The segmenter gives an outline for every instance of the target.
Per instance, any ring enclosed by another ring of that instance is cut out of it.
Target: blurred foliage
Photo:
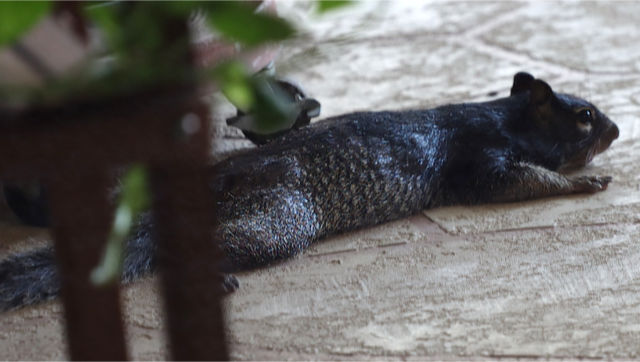
[[[242,110],[247,111],[254,104],[255,100],[254,91],[251,86],[251,77],[243,65],[238,62],[228,62],[218,66],[212,73],[219,83],[222,91],[229,101],[233,103],[237,107]]]
[[[21,36],[25,31],[29,29],[42,17],[50,11],[51,3],[47,1],[36,1],[32,2],[26,1],[22,2],[2,1],[0,4],[0,46],[11,43]]]
[[[214,1],[210,2],[200,3],[200,5],[207,13],[207,18],[210,25],[224,36],[230,40],[239,42],[249,46],[256,46],[271,41],[277,41],[284,40],[293,36],[295,32],[293,27],[287,22],[280,18],[263,13],[255,12],[250,7],[243,3],[234,1],[230,2],[223,1],[219,2]]]
[[[86,12],[90,19],[97,23],[106,35],[109,45],[109,51],[115,53],[122,67],[133,73],[142,73],[157,80],[170,75],[176,77],[176,65],[183,64],[188,58],[186,53],[189,49],[187,37],[179,38],[169,33],[175,29],[175,22],[183,22],[197,12],[205,12],[209,24],[225,38],[238,42],[249,48],[266,43],[286,39],[294,34],[293,28],[285,21],[272,15],[255,12],[249,4],[233,1],[195,2],[187,1],[114,3],[98,6],[88,7]],[[173,67],[173,72],[166,72],[166,65]],[[172,38],[173,42],[166,42],[167,37]]]
[[[288,22],[271,14],[255,12],[255,5],[250,2],[224,1],[205,2],[185,1],[142,2],[116,2],[88,3],[83,8],[85,17],[98,27],[106,42],[103,61],[81,67],[67,76],[50,80],[44,88],[28,89],[17,87],[9,89],[0,89],[0,96],[6,104],[19,104],[21,99],[30,104],[58,104],[68,100],[99,99],[116,95],[124,95],[163,84],[192,82],[212,73],[198,72],[189,65],[189,35],[175,30],[196,13],[205,13],[208,24],[224,38],[236,42],[245,49],[285,39],[294,35],[294,29]],[[50,2],[0,2],[0,29],[5,29],[0,36],[6,35],[8,45],[53,7]],[[21,16],[27,12],[34,17]],[[12,21],[2,21],[5,17]]]
[[[213,74],[223,93],[240,111],[252,114],[253,131],[263,134],[274,133],[292,125],[297,115],[295,104],[290,101],[282,88],[268,75],[261,73],[254,75],[249,74],[244,66],[238,62],[228,62],[220,65],[214,69]]]
[[[350,0],[318,0],[317,3],[317,12],[321,14],[322,14],[326,12],[335,10],[350,4],[354,2]]]
[[[184,27],[189,18],[199,13],[205,13],[208,24],[224,38],[250,48],[293,37],[295,29],[285,20],[265,12],[256,12],[257,2],[227,1],[173,1],[151,2],[102,1],[93,3],[88,1],[83,8],[83,16],[98,27],[106,42],[103,55],[107,59],[97,64],[86,64],[71,75],[50,81],[42,89],[0,89],[0,96],[5,103],[12,104],[11,99],[27,99],[29,103],[54,104],[70,100],[97,99],[113,96],[124,96],[140,90],[166,84],[193,83],[201,80],[212,79],[233,104],[243,111],[255,115],[256,130],[262,134],[277,131],[296,117],[296,110],[276,83],[266,75],[251,75],[241,63],[233,61],[218,65],[213,69],[197,70],[193,68],[189,56],[189,39]],[[123,261],[124,244],[137,216],[149,203],[146,170],[141,166],[133,166],[122,180],[123,189],[120,195],[113,225],[101,264],[93,271],[91,278],[96,285],[118,281]],[[0,2],[0,46],[11,44],[42,17],[52,10],[54,2]],[[317,12],[322,13],[345,6],[351,1],[317,1]]]
[[[126,246],[126,240],[131,231],[137,215],[149,208],[151,198],[149,191],[148,174],[146,168],[140,165],[135,165],[130,167],[122,180],[122,188],[117,205],[113,225],[104,251],[102,260],[98,266],[94,269],[91,275],[92,282],[97,285],[104,285],[118,282],[122,269],[124,250]]]

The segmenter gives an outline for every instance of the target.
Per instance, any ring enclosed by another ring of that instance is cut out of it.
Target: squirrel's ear
[[[552,98],[553,92],[550,86],[545,82],[536,78],[531,84],[530,93],[530,102],[536,105],[541,105],[547,102]]]
[[[513,83],[510,94],[512,95],[526,91],[530,90],[531,85],[535,78],[531,74],[524,72],[518,72],[514,77]]]

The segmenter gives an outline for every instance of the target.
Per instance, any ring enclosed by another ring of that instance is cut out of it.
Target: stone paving
[[[524,69],[549,82],[556,90],[581,95],[597,105],[619,125],[621,137],[581,173],[614,176],[608,191],[592,196],[581,195],[520,203],[430,210],[407,219],[332,238],[317,245],[300,258],[269,268],[239,275],[241,289],[226,300],[232,356],[236,359],[390,359],[526,358],[640,358],[640,165],[637,161],[640,127],[636,121],[640,106],[640,2],[467,2],[369,1],[323,17],[312,16],[308,2],[281,2],[280,13],[296,21],[304,36],[283,46],[278,68],[322,102],[324,117],[351,111],[429,107],[445,103],[485,100],[508,95],[513,73]],[[60,307],[57,302],[0,315],[0,359],[64,359]],[[132,355],[136,359],[167,358],[155,278],[150,278],[127,288],[124,294]],[[1,252],[39,243],[47,235],[5,222],[0,232],[11,240]],[[248,146],[238,133],[218,125],[222,150]],[[219,106],[218,121],[233,110]]]

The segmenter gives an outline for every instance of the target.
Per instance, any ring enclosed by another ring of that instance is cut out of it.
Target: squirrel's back
[[[264,198],[264,193],[275,193],[281,196],[292,194],[302,194],[317,219],[319,237],[336,232],[379,223],[413,213],[431,205],[431,201],[439,183],[440,170],[447,157],[443,154],[446,132],[436,126],[430,111],[407,111],[403,112],[367,112],[348,114],[323,121],[313,127],[301,129],[245,154],[228,160],[216,167],[217,181],[214,187],[218,192],[222,211],[236,209],[235,213],[244,211],[237,209],[238,195],[254,200]]]

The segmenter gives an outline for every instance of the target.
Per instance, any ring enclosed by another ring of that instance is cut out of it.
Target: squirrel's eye
[[[588,108],[585,108],[578,111],[578,121],[582,123],[587,124],[591,123],[593,120],[593,115],[594,115],[592,110]]]

